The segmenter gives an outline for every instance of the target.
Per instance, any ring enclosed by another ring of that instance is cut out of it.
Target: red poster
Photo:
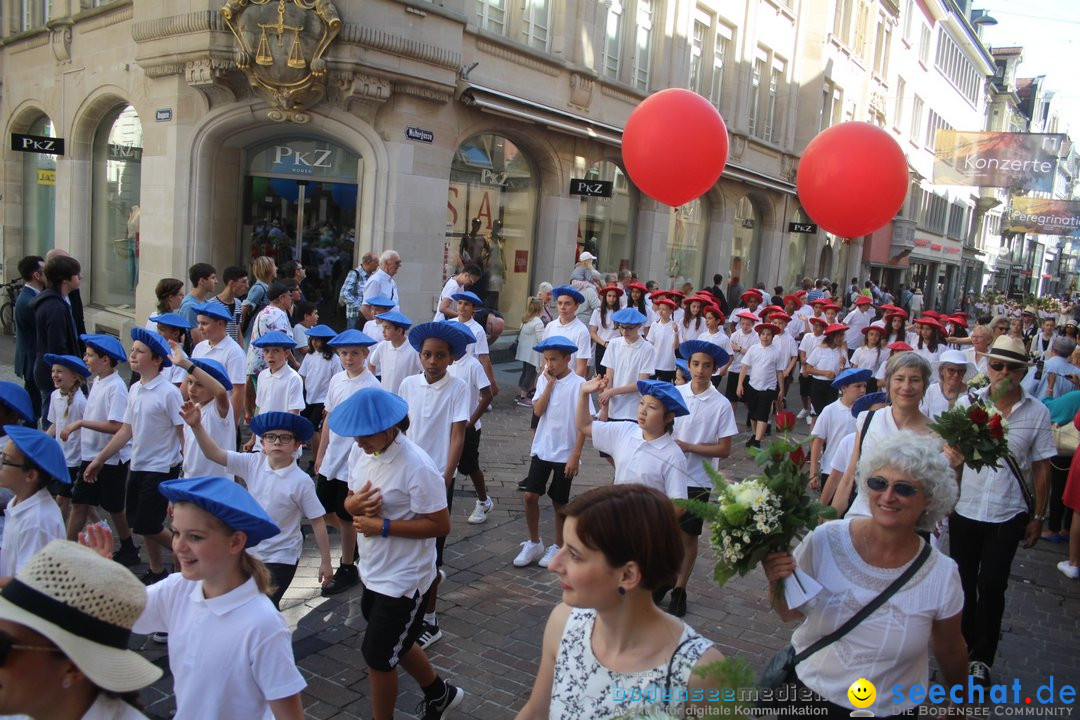
[[[514,269],[514,273],[527,273],[528,257],[528,250],[515,250]]]

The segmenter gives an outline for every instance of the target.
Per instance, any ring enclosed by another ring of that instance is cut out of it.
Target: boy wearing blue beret
[[[60,509],[48,491],[48,486],[53,482],[69,484],[70,479],[63,451],[55,439],[38,430],[15,425],[6,425],[3,429],[7,439],[2,448],[2,465],[0,469],[0,485],[15,495],[6,505],[2,544],[0,544],[0,577],[13,577],[30,558],[51,541],[65,538],[66,532]]]
[[[553,289],[559,316],[544,327],[543,340],[557,336],[566,337],[578,347],[571,361],[571,367],[581,378],[586,378],[588,373],[588,363],[591,356],[592,339],[588,327],[575,316],[579,306],[585,298],[574,287],[562,286]]]

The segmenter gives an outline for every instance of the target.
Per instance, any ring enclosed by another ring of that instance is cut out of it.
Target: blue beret
[[[131,329],[131,340],[141,342],[149,348],[151,352],[158,356],[163,358],[162,368],[168,367],[173,364],[169,358],[171,350],[166,340],[158,333],[139,327],[135,327]]]
[[[13,382],[7,381],[0,381],[0,403],[17,412],[24,421],[29,422],[35,422],[36,418],[34,415],[32,401],[27,391],[21,386]]]
[[[307,442],[314,433],[314,427],[310,421],[298,414],[279,411],[267,411],[254,416],[249,424],[251,431],[256,435],[260,437],[267,432],[275,430],[288,431],[293,433],[300,442]]]
[[[863,368],[848,368],[842,372],[831,382],[831,386],[836,389],[839,389],[850,384],[866,382],[874,376],[871,370]]]
[[[475,306],[473,307],[480,308],[484,307],[482,301],[478,295],[470,291],[464,291],[462,292],[451,294],[451,298],[456,301],[465,301],[470,303]]]
[[[648,317],[635,308],[631,307],[627,307],[615,312],[612,316],[612,320],[616,323],[628,325],[636,325],[643,324],[648,321]]]
[[[172,479],[158,485],[160,493],[173,503],[186,502],[194,504],[217,518],[233,531],[244,532],[247,536],[245,547],[250,548],[264,540],[278,535],[281,531],[255,499],[246,489],[229,478],[217,476]]]
[[[227,322],[231,321],[233,318],[232,314],[226,306],[218,302],[211,301],[204,304],[195,304],[194,311],[196,315],[203,315],[211,318],[223,320]]]
[[[364,296],[363,300],[363,304],[375,307],[382,307],[391,308],[398,304],[395,301],[385,296],[374,296],[369,298]]]
[[[560,286],[553,289],[553,295],[557,298],[564,295],[571,297],[579,304],[584,303],[584,297],[581,293],[571,286]]]
[[[562,336],[552,336],[532,347],[534,351],[542,353],[547,350],[556,350],[571,354],[578,352],[578,346],[567,338]]]
[[[111,357],[119,362],[126,362],[128,359],[128,355],[120,341],[115,336],[104,334],[83,334],[79,337],[87,346],[92,348],[100,354]]]
[[[391,311],[377,315],[376,318],[379,322],[388,322],[403,328],[408,329],[412,324],[412,320],[402,313],[397,311]]]
[[[330,430],[344,437],[359,437],[375,435],[396,425],[408,415],[408,403],[399,396],[377,387],[365,387],[357,391],[335,408],[329,417]]]
[[[689,368],[687,361],[680,358],[676,358],[675,362],[677,369],[683,373],[685,377],[690,378],[691,376]]]
[[[275,330],[265,334],[250,343],[257,348],[263,348],[278,347],[288,349],[296,348],[297,344],[294,338],[283,332]]]
[[[728,362],[729,358],[729,354],[722,348],[714,343],[702,340],[691,340],[683,342],[679,346],[679,352],[681,356],[689,362],[693,354],[698,353],[703,353],[709,355],[713,358],[716,368],[720,368]]]
[[[672,383],[654,380],[637,380],[637,391],[643,395],[651,395],[660,399],[666,411],[674,413],[676,417],[688,415],[689,412],[679,392]]]
[[[8,437],[31,464],[49,477],[64,484],[70,484],[71,481],[64,453],[59,443],[49,435],[36,429],[15,425],[6,425],[2,428]]]
[[[328,326],[324,324],[319,324],[305,330],[305,334],[309,337],[328,339],[336,337],[338,333]]]
[[[367,347],[375,344],[378,342],[361,331],[353,329],[349,329],[337,335],[327,343],[330,347],[361,346]]]
[[[860,413],[868,410],[873,405],[879,404],[887,402],[887,396],[884,390],[872,393],[866,394],[856,400],[852,407],[851,411],[852,417],[857,417]]]
[[[426,322],[414,326],[409,333],[409,342],[417,352],[421,351],[424,341],[429,338],[435,338],[443,340],[449,345],[452,357],[456,360],[460,358],[465,354],[467,346],[476,342],[476,337],[459,322]]]
[[[149,320],[160,325],[164,325],[177,328],[186,329],[190,329],[195,326],[187,320],[178,314],[170,312],[162,314],[150,316]]]
[[[231,391],[233,387],[233,384],[229,377],[226,368],[219,362],[209,358],[191,359],[192,364],[209,374],[215,381],[221,384],[224,389]]]
[[[84,378],[89,377],[90,371],[82,359],[72,355],[60,355],[48,353],[43,356],[46,363],[51,366],[57,364],[59,364],[77,373]]]

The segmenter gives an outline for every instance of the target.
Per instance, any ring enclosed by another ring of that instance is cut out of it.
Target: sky
[[[1080,0],[974,0],[973,8],[986,10],[998,21],[997,25],[985,27],[982,32],[983,41],[990,46],[1020,46],[1024,48],[1023,60],[1019,69],[1019,77],[1031,77],[1045,75],[1047,87],[1055,92],[1056,104],[1073,140],[1080,141],[1080,80],[1076,72],[1076,62],[1080,55]]]

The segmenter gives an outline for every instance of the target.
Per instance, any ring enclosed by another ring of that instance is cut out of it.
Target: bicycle
[[[0,305],[0,324],[3,334],[8,335],[14,335],[15,329],[14,312],[16,300],[23,283],[22,279],[16,279],[0,285],[6,296],[2,305]]]

